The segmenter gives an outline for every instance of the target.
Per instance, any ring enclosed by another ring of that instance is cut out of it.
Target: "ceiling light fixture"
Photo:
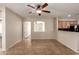
[[[39,14],[40,12],[41,14],[41,10],[40,10],[35,11]]]

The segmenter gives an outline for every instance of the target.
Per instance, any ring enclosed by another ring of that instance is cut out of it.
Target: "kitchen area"
[[[78,53],[79,53],[79,27],[78,20],[76,19],[58,19],[57,22],[57,30],[58,28],[57,35],[57,40],[64,45],[69,48]]]

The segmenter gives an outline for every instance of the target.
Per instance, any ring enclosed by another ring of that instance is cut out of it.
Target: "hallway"
[[[68,48],[63,45],[55,40],[50,40],[52,39],[47,40],[43,40],[39,39],[40,40],[36,39],[37,40],[33,39],[32,42],[32,44],[28,44],[27,41],[28,40],[24,40],[17,44],[13,47],[6,51],[8,52],[4,53],[7,55],[72,55],[77,54],[75,52]],[[31,42],[30,41],[30,43],[31,43]]]

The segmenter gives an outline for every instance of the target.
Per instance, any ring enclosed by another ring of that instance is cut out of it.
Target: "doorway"
[[[29,21],[25,21],[23,24],[23,38],[26,39],[29,37],[31,37],[31,22]]]

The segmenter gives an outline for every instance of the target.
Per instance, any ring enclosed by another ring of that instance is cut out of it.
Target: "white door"
[[[23,25],[23,32],[24,38],[29,38],[27,37],[31,36],[31,22],[27,21],[25,21]]]

